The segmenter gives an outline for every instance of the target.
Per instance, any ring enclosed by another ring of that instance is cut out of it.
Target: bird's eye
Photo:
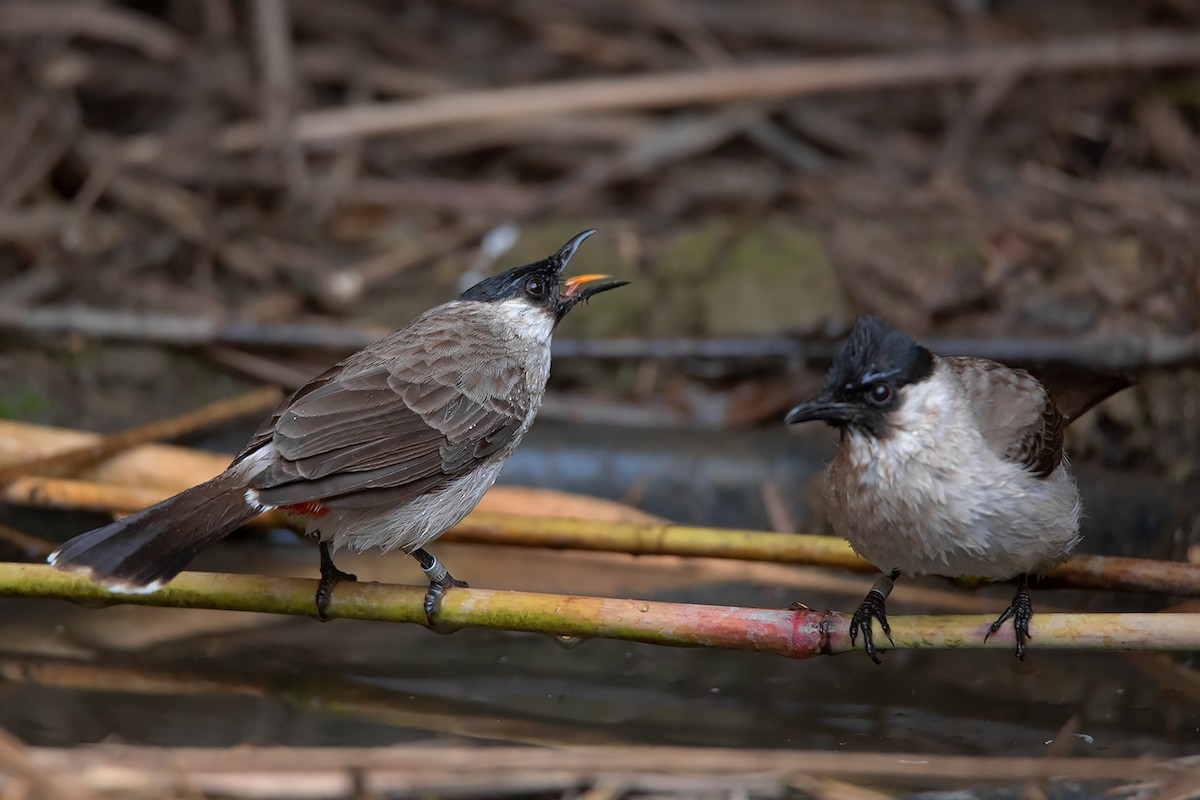
[[[530,277],[525,284],[525,293],[532,298],[539,299],[545,297],[547,290],[546,283],[541,278],[535,277]]]
[[[875,405],[885,405],[891,400],[893,393],[891,387],[882,382],[878,382],[871,385],[868,390],[868,397]]]

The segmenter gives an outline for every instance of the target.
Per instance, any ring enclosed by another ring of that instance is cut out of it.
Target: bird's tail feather
[[[262,508],[246,499],[245,476],[225,472],[213,479],[107,525],[80,535],[66,542],[48,558],[49,563],[60,569],[85,573],[91,578],[116,590],[131,591],[151,591],[181,572],[202,548],[224,537],[257,514]]]

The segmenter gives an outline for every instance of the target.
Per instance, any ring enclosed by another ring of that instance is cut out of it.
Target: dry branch
[[[27,560],[44,560],[55,548],[54,544],[44,539],[24,533],[24,532],[0,523],[0,542],[19,553]]]
[[[476,589],[451,589],[445,595],[440,618],[446,625],[539,633],[569,639],[608,638],[679,647],[702,647],[763,652],[795,658],[844,653],[855,649],[848,637],[848,617],[833,611],[761,609]],[[0,596],[61,599],[90,604],[104,603],[246,611],[315,617],[316,580],[208,573],[184,573],[156,592],[144,594],[115,594],[81,576],[40,565],[0,564]],[[1038,614],[1030,627],[1038,649],[1135,650],[1186,651],[1200,649],[1200,628],[1194,614]],[[988,615],[890,617],[896,648],[1012,649],[1011,629],[983,640],[992,618]],[[329,606],[330,617],[425,624],[423,604],[426,587],[363,583],[340,583]]]
[[[257,389],[237,397],[221,400],[178,416],[105,436],[74,449],[0,465],[0,486],[22,476],[38,475],[44,476],[68,474],[142,444],[179,437],[244,415],[266,411],[274,407],[282,398],[281,391],[272,387]]]
[[[0,327],[31,333],[75,333],[91,337],[189,346],[223,344],[239,346],[307,348],[312,347],[350,351],[361,349],[391,331],[382,329],[296,324],[269,324],[176,314],[105,310],[79,307],[57,308],[53,307],[31,308],[0,306]]]
[[[415,787],[440,788],[459,781],[489,788],[509,784],[514,777],[536,775],[560,776],[562,790],[576,790],[578,784],[609,776],[631,778],[636,775],[773,777],[786,784],[792,776],[828,777],[849,780],[918,781],[937,784],[966,781],[1009,783],[1018,779],[1136,780],[1154,773],[1160,778],[1191,773],[1195,765],[1168,765],[1152,758],[1082,758],[996,757],[899,752],[879,753],[702,747],[624,746],[584,747],[488,747],[443,745],[436,748],[435,760],[427,743],[370,748],[318,747],[151,748],[109,744],[69,749],[31,748],[33,759],[53,774],[106,776],[110,781],[128,780],[131,789],[147,788],[136,780],[151,779],[158,786],[181,785],[197,792],[231,787],[218,780],[242,774],[260,788],[286,776],[304,781],[285,785],[314,786],[314,777],[324,785],[342,785],[351,797],[354,775],[362,775],[370,792],[411,792]]]
[[[318,348],[348,352],[365,347],[391,331],[382,328],[308,324],[275,324],[185,315],[48,306],[31,308],[0,304],[0,328],[31,334],[73,333],[95,338],[189,346],[212,345],[305,349]],[[1018,365],[1060,363],[1115,370],[1171,369],[1200,364],[1200,334],[1181,336],[1132,334],[1085,340],[1074,337],[947,338],[926,336],[922,341],[933,351],[947,355],[972,355]],[[794,363],[828,364],[840,346],[842,335],[815,334],[799,336],[757,336],[718,338],[683,338],[559,339],[552,344],[555,358],[690,360],[694,359],[787,361]],[[361,291],[390,274],[465,242],[461,235],[449,236],[416,253],[409,251],[387,253],[326,277],[328,283],[338,280],[336,275],[354,275]]]
[[[1029,44],[971,48],[900,55],[815,59],[789,64],[722,67],[700,71],[578,81],[456,93],[396,102],[310,112],[296,116],[294,134],[300,142],[323,142],[540,115],[562,115],[576,112],[621,109],[672,108],[699,103],[725,103],[745,100],[790,97],[819,92],[863,90],[928,83],[981,79],[993,73],[999,63],[1024,75],[1103,69],[1159,67],[1200,61],[1200,34],[1154,31]],[[268,132],[256,121],[230,125],[215,138],[221,149],[234,152],[258,149],[267,142]],[[130,138],[124,145],[124,157],[132,163],[158,161],[170,142],[157,134]]]

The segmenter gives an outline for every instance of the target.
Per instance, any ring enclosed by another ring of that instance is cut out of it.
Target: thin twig
[[[28,534],[0,522],[0,542],[16,550],[29,559],[43,560],[55,549],[55,545],[47,540]]]
[[[445,593],[439,619],[447,626],[519,631],[580,638],[602,637],[662,645],[756,651],[798,658],[851,652],[848,617],[833,611],[760,609],[475,589],[451,589]],[[315,617],[315,580],[207,573],[183,573],[159,591],[145,594],[115,594],[79,575],[62,572],[45,565],[0,564],[0,596],[61,599],[90,604],[105,603],[248,611]],[[1194,614],[1038,614],[1031,627],[1038,648],[1054,649],[1186,651],[1200,649],[1200,628]],[[1012,633],[1007,629],[985,640],[991,616],[895,616],[889,619],[896,648],[1011,649]],[[338,586],[327,610],[330,617],[427,624],[423,605],[426,587],[345,581]]]
[[[0,485],[21,477],[32,475],[59,475],[68,474],[141,444],[179,437],[248,414],[272,409],[280,400],[283,394],[273,386],[254,390],[240,396],[221,400],[175,417],[104,436],[97,441],[74,449],[0,466]]]
[[[50,6],[39,3],[19,3],[7,2],[0,10],[0,34],[11,36],[23,36],[52,33],[86,37],[136,49],[151,58],[166,61],[178,58],[183,51],[184,45],[178,33],[172,28],[144,14],[114,6],[69,3]]]
[[[208,347],[203,351],[205,356],[214,362],[260,381],[267,382],[283,387],[294,388],[302,386],[314,377],[315,370],[291,366],[274,358],[268,358],[236,348],[221,346]]]
[[[617,109],[674,108],[692,104],[789,97],[818,92],[849,91],[976,79],[988,76],[998,63],[1013,65],[1026,75],[1100,69],[1159,67],[1200,61],[1200,36],[1166,31],[1150,31],[1040,43],[932,51],[912,54],[806,60],[802,62],[771,65],[731,66],[718,69],[461,92],[412,100],[310,112],[296,117],[295,136],[301,142],[320,142],[531,116]],[[266,142],[267,131],[255,120],[226,127],[215,139],[222,150],[234,152],[258,149]],[[157,134],[126,139],[123,153],[130,162],[158,161],[170,142]]]
[[[1022,77],[1020,70],[1012,65],[997,64],[993,72],[977,84],[957,119],[944,137],[935,157],[932,172],[932,182],[947,181],[962,165],[966,159],[971,145],[977,137],[986,121]]]
[[[6,129],[0,139],[0,179],[7,187],[10,169],[27,155],[42,122],[51,112],[56,104],[57,97],[49,93],[39,93],[10,110]],[[6,203],[7,198],[0,197],[0,208]]]
[[[257,50],[262,72],[260,103],[263,110],[263,127],[268,138],[268,144],[282,160],[289,185],[298,196],[306,196],[309,192],[309,180],[305,161],[298,142],[290,134],[295,115],[297,94],[291,26],[290,6],[283,0],[255,0],[253,7]]]

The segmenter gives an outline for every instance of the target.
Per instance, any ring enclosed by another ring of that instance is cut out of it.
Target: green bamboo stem
[[[454,589],[445,594],[441,620],[445,625],[531,632],[580,639],[600,637],[664,645],[768,652],[797,659],[852,651],[846,616],[833,611],[760,609],[505,591]],[[0,564],[0,596],[61,599],[90,604],[105,603],[230,610],[313,616],[316,580],[207,573],[183,573],[161,590],[145,594],[115,594],[81,576],[59,571],[44,565]],[[1200,627],[1194,614],[1038,614],[1031,625],[1034,646],[1040,649],[1137,650],[1200,650]],[[973,615],[891,617],[895,648],[1011,649],[1013,636],[1009,627],[985,642],[983,637],[992,617]],[[332,617],[424,624],[424,587],[363,583],[340,583],[329,608]]]
[[[865,572],[877,572],[875,567],[855,554],[846,541],[837,537],[673,525],[607,522],[483,513],[473,513],[445,536],[445,540],[483,544],[619,552],[643,555],[665,555],[719,558],[841,568]],[[1065,587],[1152,592],[1200,597],[1200,565],[1180,562],[1080,554],[1044,574],[1045,584]]]
[[[476,511],[445,535],[444,540],[479,544],[714,558],[841,568],[872,573],[876,568],[856,555],[845,540],[838,537],[690,526],[542,517]],[[1200,566],[1190,563],[1079,554],[1040,577],[1045,585],[1200,596]],[[158,501],[165,493],[159,489],[146,489],[57,478],[31,476],[17,479],[0,488],[0,500],[25,505],[130,512]],[[281,512],[271,511],[259,518],[264,525],[288,526],[290,522]]]
[[[481,544],[615,552],[643,555],[664,555],[717,558],[837,567],[860,571],[875,571],[875,567],[855,554],[846,541],[838,537],[663,524],[623,523],[474,512],[444,536],[445,540]]]

